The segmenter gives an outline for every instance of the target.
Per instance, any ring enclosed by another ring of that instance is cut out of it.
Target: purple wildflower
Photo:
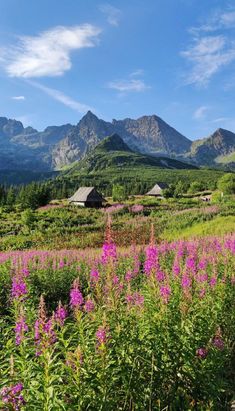
[[[159,270],[156,274],[156,277],[157,281],[161,282],[165,280],[165,276],[164,272],[160,271]]]
[[[16,385],[8,387],[3,387],[0,392],[0,395],[3,403],[9,405],[11,410],[12,409],[18,411],[23,407],[26,403],[22,394],[23,386],[21,383],[17,383]]]
[[[130,206],[130,211],[133,213],[138,213],[143,212],[144,208],[144,206],[139,204],[137,204],[133,205],[131,208]]]
[[[26,323],[25,318],[22,314],[16,323],[14,331],[15,331],[15,337],[16,345],[20,345],[24,338],[24,335],[27,331],[28,333],[28,327]]]
[[[116,275],[114,275],[112,279],[112,281],[114,285],[118,285],[119,283],[119,277]]]
[[[61,328],[64,324],[64,322],[67,316],[67,312],[65,308],[61,304],[61,302],[59,302],[59,304],[55,312],[55,317],[54,315],[55,322],[61,326]]]
[[[154,245],[149,245],[146,249],[146,258],[144,266],[144,270],[147,275],[151,275],[150,274],[152,270],[156,270],[157,266],[157,255],[158,255],[156,246]]]
[[[111,219],[109,214],[106,231],[106,238],[102,248],[102,263],[104,264],[116,262],[117,256],[116,246],[112,238],[111,225]]]
[[[100,326],[97,331],[96,333],[96,337],[98,345],[99,346],[106,343],[107,341],[107,331],[105,327],[101,326]]]
[[[95,307],[95,306],[94,302],[90,299],[88,299],[85,304],[84,306],[84,310],[88,313],[93,311]]]
[[[197,357],[202,358],[200,359],[204,359],[206,358],[208,354],[208,350],[205,348],[203,347],[198,349],[197,348],[196,353]]]
[[[164,302],[167,303],[169,300],[171,292],[171,288],[168,286],[161,286],[160,289],[160,294]]]
[[[84,302],[84,300],[81,291],[80,291],[78,286],[78,282],[75,279],[73,286],[73,287],[70,291],[70,304],[72,308],[79,308]]]
[[[100,276],[98,271],[94,269],[93,269],[90,274],[90,278],[92,283],[98,282]]]
[[[12,287],[11,294],[13,299],[20,299],[20,300],[28,294],[26,293],[28,293],[26,284],[23,279],[23,278],[18,276],[14,276],[13,279],[12,283]]]
[[[128,271],[125,276],[125,280],[128,282],[130,282],[132,279],[132,272],[130,271]]]
[[[40,297],[39,312],[38,318],[35,322],[34,329],[34,334],[35,344],[37,348],[36,354],[37,356],[41,355],[43,351],[49,347],[56,341],[56,337],[54,329],[54,318],[47,319],[46,312],[45,304],[43,296]]]
[[[185,289],[190,288],[191,284],[191,280],[189,276],[187,275],[183,275],[182,277],[181,284],[183,289]]]
[[[217,281],[216,277],[211,277],[210,281],[209,282],[210,286],[213,287],[215,286]]]
[[[180,274],[180,266],[178,261],[176,261],[178,260],[174,261],[173,268],[172,267],[173,273],[176,277],[177,276]]]
[[[221,350],[221,352],[224,348],[224,342],[220,334],[220,332],[217,336],[216,334],[215,336],[212,340],[212,342],[213,346],[219,350]]]
[[[144,296],[141,294],[137,292],[136,292],[132,294],[127,294],[125,298],[127,304],[133,306],[137,306],[139,307],[143,306],[144,302]]]

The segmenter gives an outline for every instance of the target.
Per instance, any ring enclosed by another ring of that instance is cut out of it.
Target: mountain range
[[[100,119],[89,110],[86,115],[75,125],[67,124],[60,126],[49,126],[43,131],[38,131],[31,127],[24,127],[20,121],[0,117],[0,170],[17,170],[46,171],[59,170],[85,158],[102,140],[111,135],[118,135],[128,147],[132,151],[151,156],[177,159],[194,165],[216,167],[221,166],[229,168],[235,168],[235,133],[220,128],[207,138],[192,141],[180,133],[156,115],[143,116],[135,120],[127,118],[123,120],[115,120],[108,122]]]

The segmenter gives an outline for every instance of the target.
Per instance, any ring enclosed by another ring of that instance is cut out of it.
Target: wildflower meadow
[[[228,410],[233,397],[234,384],[235,286],[235,235],[229,235],[222,238],[210,237],[196,240],[156,243],[152,232],[148,246],[131,245],[125,249],[117,249],[109,224],[102,250],[20,251],[0,254],[0,308],[1,312],[0,323],[0,410],[104,410]]]

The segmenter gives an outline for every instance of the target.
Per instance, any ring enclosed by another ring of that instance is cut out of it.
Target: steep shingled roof
[[[155,184],[153,188],[148,192],[147,191],[146,195],[162,195],[162,190],[168,188],[168,184],[166,183],[158,182],[160,183]]]
[[[69,201],[72,202],[85,202],[90,201],[95,202],[95,201],[99,202],[101,201],[105,201],[105,199],[99,194],[95,188],[96,187],[80,187],[70,199],[69,197]]]

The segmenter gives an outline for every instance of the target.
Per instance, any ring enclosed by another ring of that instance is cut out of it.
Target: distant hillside
[[[66,173],[71,175],[76,172],[81,173],[93,174],[101,171],[110,169],[119,171],[121,169],[123,173],[126,168],[132,168],[139,169],[144,167],[147,168],[176,169],[196,169],[196,166],[190,165],[177,160],[163,157],[156,157],[142,154],[132,151],[118,134],[114,134],[111,136],[106,138],[102,141],[82,160],[74,164],[71,168],[66,171]]]
[[[223,175],[223,171],[211,170],[201,170],[196,167],[180,161],[163,157],[155,157],[135,152],[129,148],[119,135],[115,134],[104,139],[92,150],[86,155],[84,159],[74,163],[59,174],[57,178],[50,183],[59,190],[62,187],[66,187],[67,192],[71,195],[79,186],[95,186],[106,195],[111,195],[113,184],[120,184],[124,185],[129,193],[136,194],[141,194],[145,193],[154,185],[158,182],[175,183],[180,180],[189,184],[194,181],[202,182],[205,187],[215,188],[218,179]]]
[[[234,163],[235,151],[235,134],[227,130],[219,128],[212,135],[207,138],[201,140],[197,140],[192,143],[191,149],[189,157],[199,165],[206,165],[225,164]]]

